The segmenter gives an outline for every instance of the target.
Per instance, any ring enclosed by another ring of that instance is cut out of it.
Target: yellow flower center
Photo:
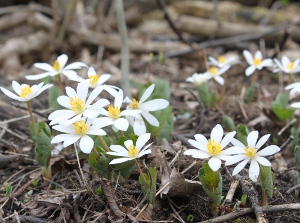
[[[137,157],[138,153],[138,149],[134,146],[132,145],[128,147],[128,156],[133,158]]]
[[[219,154],[220,152],[221,154],[221,147],[220,143],[219,143],[214,140],[209,140],[207,144],[207,148],[209,153],[213,156],[215,156]]]
[[[290,62],[286,64],[286,68],[290,70],[293,70],[294,66],[294,62]]]
[[[32,89],[31,89],[30,85],[26,85],[22,87],[21,88],[20,97],[23,98],[24,98],[28,95],[32,93]]]
[[[60,71],[61,70],[61,66],[59,62],[56,60],[55,62],[54,60],[53,66],[52,66],[55,71]]]
[[[213,67],[209,69],[209,72],[215,76],[217,75],[218,71],[219,70],[215,67]]]
[[[72,111],[73,111],[77,114],[78,114],[82,113],[85,109],[85,104],[83,100],[77,97],[71,97],[70,100],[69,104],[70,104]]]
[[[139,102],[134,98],[133,97],[133,102],[128,106],[132,109],[135,110],[139,109]]]
[[[95,83],[97,83],[99,79],[99,75],[95,74],[96,75],[91,75],[89,76],[90,84],[91,85],[94,87],[95,85]]]
[[[262,60],[258,58],[254,58],[254,61],[253,62],[255,66],[256,66],[260,65]]]
[[[218,62],[224,64],[226,63],[226,58],[224,56],[220,56],[218,59]]]
[[[256,152],[256,149],[247,147],[243,149],[245,150],[245,156],[247,156],[252,159],[253,159],[256,154],[257,150]]]
[[[73,125],[76,132],[76,134],[83,135],[81,136],[85,135],[88,130],[88,129],[87,125],[83,122],[83,120],[78,121],[80,122],[75,122]]]
[[[109,106],[108,109],[108,116],[113,119],[118,119],[120,114],[120,110],[117,105],[115,109],[113,106]]]

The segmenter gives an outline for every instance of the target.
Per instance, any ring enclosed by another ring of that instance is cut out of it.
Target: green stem
[[[126,137],[125,136],[122,130],[119,130],[120,133],[122,137]]]
[[[30,115],[30,117],[33,127],[34,131],[36,135],[37,137],[38,135],[38,131],[36,127],[36,123],[33,116],[31,107],[30,102],[30,101],[25,102],[27,103],[28,110]]]
[[[98,160],[100,160],[101,157],[97,150],[96,150],[94,146],[92,149],[95,154],[96,155]]]
[[[51,167],[49,166],[45,166],[47,167],[42,167],[42,174],[45,179],[50,180],[52,179],[52,174]]]
[[[110,151],[104,139],[99,135],[98,134],[98,138],[103,146],[106,152],[109,152]]]
[[[266,191],[263,189],[262,190],[262,201],[261,206],[268,206],[268,203]]]
[[[147,183],[147,182],[141,169],[136,159],[133,160],[135,161],[138,171],[139,171],[141,176],[142,176],[144,182]]]
[[[226,90],[227,76],[225,72],[223,75],[224,80],[224,84],[222,85],[221,94],[221,100],[223,98]]]
[[[62,96],[64,94],[63,89],[62,81],[61,78],[60,74],[61,76],[60,72],[57,76],[57,79],[61,94]]]
[[[257,78],[257,70],[255,70],[255,71],[251,78],[251,85],[252,87],[255,83]]]
[[[292,73],[289,73],[289,79],[288,84],[291,84],[292,82],[296,82],[295,81],[294,77]]]

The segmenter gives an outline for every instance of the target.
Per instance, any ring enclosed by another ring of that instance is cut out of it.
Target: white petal
[[[147,134],[144,134],[138,137],[137,141],[136,142],[136,148],[140,151],[142,147],[146,144],[149,139],[150,139],[151,135],[150,133],[145,133]]]
[[[254,58],[261,59],[262,59],[262,55],[261,51],[257,51],[254,56]]]
[[[289,63],[290,63],[290,60],[287,56],[283,55],[281,60],[282,64],[284,67]]]
[[[56,125],[52,127],[54,129],[60,132],[71,134],[75,134],[75,129],[72,127],[61,125]]]
[[[135,121],[133,123],[134,134],[138,135],[139,136],[140,136],[146,133],[146,127],[144,121],[142,120],[135,119]],[[129,115],[128,117],[130,117]]]
[[[296,108],[300,108],[300,102],[295,102],[297,103],[293,103],[292,102],[291,107]]]
[[[235,154],[241,154],[245,153],[245,152],[244,148],[240,147],[239,147],[233,146],[235,147],[231,147],[222,151],[222,154],[226,155]]]
[[[93,135],[97,135],[102,136],[106,135],[106,132],[102,129],[89,129],[88,133],[86,134]]]
[[[197,134],[194,136],[197,141],[202,145],[206,145],[208,142],[208,141],[205,136],[204,136],[201,134]]]
[[[28,75],[24,77],[28,80],[38,80],[46,77],[50,75],[52,73],[50,72],[46,72],[44,73],[33,75]]]
[[[244,160],[235,167],[232,173],[232,177],[233,176],[237,174],[244,168],[247,163],[248,163],[249,159],[246,159]]]
[[[221,161],[220,159],[216,157],[212,157],[208,162],[208,164],[213,171],[216,172],[221,166]]]
[[[85,154],[90,154],[92,149],[94,146],[94,141],[87,135],[83,136],[82,136],[80,140],[79,146],[82,152],[87,153]]]
[[[118,130],[125,131],[128,129],[129,124],[127,120],[123,118],[120,118],[114,121],[114,125]]]
[[[127,149],[131,146],[133,145],[133,141],[131,140],[127,140],[124,142],[124,146],[125,145]]]
[[[211,154],[208,153],[204,151],[197,150],[192,156],[194,158],[202,159],[206,159],[212,156],[211,155]],[[188,155],[187,153],[186,155]]]
[[[184,155],[192,155],[193,156],[197,153],[198,153],[199,150],[195,149],[189,149],[183,152]],[[203,151],[199,151],[202,153],[203,153]],[[208,154],[207,152],[206,154]]]
[[[222,139],[223,135],[223,129],[221,125],[219,124],[217,124],[212,130],[211,134],[210,135],[210,140],[214,140],[213,139],[217,142],[220,143]]]
[[[207,145],[205,144],[200,144],[198,141],[190,139],[187,141],[193,146],[200,150],[207,152],[208,150],[207,149]]]
[[[77,87],[77,95],[81,100],[82,98],[83,102],[86,102],[87,94],[88,94],[89,84],[85,82],[81,82],[83,83],[79,83]]]
[[[21,86],[18,82],[14,81],[12,81],[12,85],[13,89],[17,94],[18,95],[20,95],[21,91]]]
[[[75,62],[73,63],[72,63],[66,66],[64,69],[65,70],[80,69],[83,67],[87,67],[88,66],[84,63],[80,62]]]
[[[60,96],[57,98],[57,102],[62,106],[66,108],[71,109],[70,102],[70,98],[67,96]]]
[[[103,89],[103,87],[96,87],[91,93],[89,96],[88,101],[87,99],[86,104],[87,106],[91,104],[99,95],[102,91]],[[109,102],[108,103],[109,105]]]
[[[155,84],[153,84],[149,86],[145,91],[142,96],[140,100],[140,103],[142,103],[148,99],[152,93],[155,87]]]
[[[79,121],[82,117],[82,114],[77,114],[79,115],[76,115],[73,117],[67,120],[64,124],[64,125],[68,126],[74,123]]]
[[[66,87],[66,92],[67,96],[72,97],[76,97],[77,95],[76,91],[72,88],[70,87]]]
[[[274,61],[276,64],[280,69],[280,70],[285,71],[285,67],[283,67],[281,63],[275,58],[274,57]],[[274,71],[273,70],[273,72],[274,72]]]
[[[251,76],[249,75],[253,74],[254,70],[255,72],[256,67],[251,65],[252,66],[249,66],[245,71],[245,75],[247,76]]]
[[[118,106],[119,108],[120,109],[122,105],[123,99],[123,92],[120,88],[119,92],[115,95],[114,107]]]
[[[156,118],[156,117],[149,113],[150,112],[143,111],[141,114],[146,120],[150,125],[157,127],[159,126],[159,122]]]
[[[113,160],[109,163],[110,165],[115,164],[121,163],[131,160],[133,160],[135,158],[118,158]]]
[[[226,147],[232,140],[234,137],[236,133],[234,130],[233,132],[231,132],[227,134],[226,134],[221,143],[221,147],[222,149]]]
[[[260,149],[262,145],[264,145],[270,136],[270,134],[266,134],[268,135],[264,135],[263,137],[259,138],[261,139],[257,142],[256,147],[258,149]]]
[[[237,147],[245,148],[246,146],[238,140],[234,138],[231,140],[231,142],[232,144]]]
[[[267,147],[258,152],[257,153],[258,156],[267,156],[272,155],[280,151],[280,148],[278,146],[274,145],[271,145]]]
[[[76,135],[74,134],[69,136],[72,136],[68,138],[69,139],[64,140],[63,146],[66,147],[74,143],[79,139],[80,139],[81,135]]]
[[[117,145],[112,145],[111,147],[110,145],[110,149],[115,152],[121,154],[118,156],[128,156],[128,150],[126,150],[123,146]]]
[[[221,68],[218,72],[218,75],[220,75],[226,72],[231,66],[229,65],[225,65],[225,66]],[[222,77],[222,79],[223,79],[223,78]],[[224,82],[224,81],[223,80],[223,82]]]
[[[56,143],[62,142],[63,141],[69,138],[69,137],[73,137],[69,135],[71,134],[59,134],[61,135],[56,135],[53,139],[52,137],[51,144]]]
[[[258,131],[254,131],[250,132],[247,138],[247,143],[250,148],[255,148],[258,137]]]
[[[225,162],[226,167],[227,166],[240,162],[242,160],[249,160],[249,158],[244,155],[234,155],[233,157],[232,155],[232,160],[229,160]]]
[[[151,150],[149,149],[147,150],[145,150],[140,153],[139,153],[137,158],[139,158],[147,154],[150,154],[151,152]]]
[[[266,166],[271,166],[271,164],[266,158],[262,157],[259,157],[259,156],[255,158],[257,162],[259,162],[261,165]]]
[[[272,59],[268,58],[268,59],[263,60],[260,65],[262,67],[270,67],[274,65]]]
[[[73,80],[79,82],[84,82],[81,80],[85,80],[83,79],[82,78],[78,76],[76,72],[72,70],[63,70],[61,73],[66,76],[69,80]]]
[[[148,111],[153,111],[160,110],[166,108],[169,104],[169,102],[167,100],[163,99],[153,99],[155,100],[148,101],[143,103],[140,107],[140,109]]]
[[[53,72],[54,70],[52,66],[50,64],[46,63],[35,63],[34,65],[36,68],[50,72]]]
[[[259,166],[257,162],[257,161],[252,159],[250,165],[249,171],[249,175],[250,179],[254,182],[257,182],[257,179],[259,175]]]
[[[88,73],[87,73],[89,77],[93,75],[97,75],[97,74],[94,68],[92,67],[91,66],[88,70]]]
[[[249,65],[253,65],[253,57],[251,53],[249,51],[245,50],[244,49],[243,54],[246,60]]]
[[[68,60],[68,56],[65,54],[63,54],[57,57],[57,61],[59,62],[61,67],[64,68]]]
[[[219,64],[219,62],[214,58],[210,56],[209,55],[208,59],[211,63],[213,65],[218,66]]]
[[[215,76],[214,78],[216,82],[217,82],[221,85],[224,85],[224,78],[220,76]]]
[[[8,90],[4,88],[0,88],[3,92],[4,94],[11,98],[15,100],[17,100],[21,101],[21,98],[18,96],[14,94]]]

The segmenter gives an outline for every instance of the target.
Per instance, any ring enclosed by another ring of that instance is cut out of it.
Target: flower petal
[[[136,142],[136,147],[138,150],[139,151],[140,151],[142,147],[146,144],[149,139],[150,139],[151,135],[150,133],[145,133],[147,134],[144,134],[138,137],[137,141]]]
[[[91,104],[99,95],[103,90],[103,87],[99,86],[100,87],[97,87],[93,90],[89,96],[88,101],[87,99],[86,104],[87,106]],[[107,99],[106,101],[108,101]],[[109,105],[109,102],[108,103]]]
[[[221,142],[223,135],[223,129],[221,125],[219,124],[217,124],[212,130],[211,134],[210,135],[210,140],[214,140],[219,143]]]
[[[254,131],[250,132],[247,138],[247,143],[250,148],[255,148],[258,137],[258,131]]]
[[[245,75],[247,76],[251,76],[249,75],[253,74],[254,70],[255,72],[256,67],[251,65],[252,66],[249,66],[245,71]]]
[[[90,154],[92,149],[94,146],[94,141],[87,135],[83,136],[82,136],[80,140],[79,146],[82,152],[86,154]]]
[[[234,130],[233,132],[231,132],[227,134],[226,134],[221,143],[221,147],[222,149],[226,147],[232,140],[234,137],[236,133]]]
[[[206,145],[208,142],[208,141],[205,136],[204,136],[201,134],[197,134],[194,136],[197,141],[202,145]]]
[[[62,106],[66,108],[71,109],[70,103],[70,99],[69,97],[64,95],[65,96],[60,96],[57,98],[57,102]]]
[[[268,135],[264,135],[263,137],[259,138],[261,139],[257,142],[256,147],[258,149],[260,149],[262,145],[266,143],[266,142],[270,136],[270,134],[266,134]]]
[[[127,140],[124,142],[124,146],[125,145],[127,149],[131,146],[133,145],[133,141],[131,140]]]
[[[93,75],[97,75],[97,74],[94,68],[93,67],[89,67],[88,72],[87,71],[88,77],[89,77]]]
[[[112,145],[110,146],[110,150],[111,150],[121,155],[118,156],[123,156],[128,157],[128,150],[126,150],[123,146],[117,145]]]
[[[261,51],[258,50],[258,52],[257,50],[254,56],[255,59],[262,59],[262,55]]]
[[[212,157],[208,162],[208,164],[213,171],[216,172],[221,166],[221,161],[220,159],[216,157]]]
[[[232,173],[232,177],[233,176],[237,174],[245,167],[249,160],[250,159],[246,159],[244,160],[235,167]]]
[[[13,89],[17,94],[18,95],[20,95],[21,91],[21,86],[18,82],[14,81],[12,81],[12,85]]]
[[[36,68],[50,72],[53,72],[54,70],[52,66],[50,64],[46,63],[35,63],[34,65]]]
[[[80,62],[75,62],[73,63],[72,63],[66,66],[64,69],[65,70],[80,69],[83,67],[87,67],[88,66],[84,63]]]
[[[271,163],[269,162],[270,161],[263,157],[259,157],[259,156],[255,158],[257,162],[259,162],[261,165],[266,166],[271,166]]]
[[[124,118],[120,118],[114,121],[114,125],[118,130],[125,131],[127,130],[129,125],[128,121]]]
[[[149,149],[147,150],[145,150],[139,153],[137,158],[139,158],[147,154],[150,154],[151,152],[151,150]]]
[[[235,147],[231,147],[222,151],[222,154],[226,155],[235,154],[241,154],[245,153],[245,152],[244,148],[240,147],[239,147],[233,146]]]
[[[231,143],[236,147],[238,147],[245,148],[246,146],[238,140],[234,138],[231,140]]]
[[[14,94],[8,90],[4,88],[0,87],[2,88],[0,88],[4,94],[11,98],[15,100],[17,100],[21,101],[21,98],[18,96]]]
[[[267,147],[258,152],[257,153],[258,156],[267,156],[272,155],[280,151],[280,148],[278,146],[274,145],[271,145]]]
[[[60,64],[61,68],[64,68],[68,60],[68,56],[65,54],[63,54],[59,56],[58,55],[57,60]]]
[[[257,161],[252,159],[250,165],[249,171],[249,175],[250,179],[254,182],[257,182],[257,179],[259,175],[259,166]]]
[[[141,104],[149,98],[153,91],[155,87],[155,84],[153,84],[149,86],[145,91],[140,99],[140,102]]]
[[[24,77],[28,80],[38,80],[46,77],[50,75],[51,74],[53,73],[51,72],[47,72],[43,73],[34,75],[28,75]]]
[[[85,82],[82,82],[78,84],[77,89],[77,95],[81,100],[82,98],[83,102],[86,102],[86,100],[89,88],[89,84]]]
[[[224,78],[220,76],[216,76],[215,75],[214,80],[220,84],[220,85],[224,85]]]
[[[235,155],[231,157],[234,159],[230,160],[229,160],[225,162],[225,166],[227,166],[240,162],[241,160],[245,160],[245,159],[249,160],[249,158],[244,155]]]
[[[251,53],[249,51],[245,50],[244,49],[243,54],[246,60],[249,65],[253,65],[253,57]]]
[[[206,144],[202,144],[195,140],[189,139],[188,142],[193,146],[200,150],[207,152],[208,152],[207,147],[207,145]]]
[[[133,123],[134,134],[135,134],[139,136],[140,136],[146,133],[146,127],[144,122],[141,118],[141,120],[135,119]],[[132,116],[127,116],[130,117]]]
[[[140,109],[148,111],[153,111],[160,110],[166,108],[169,104],[169,102],[167,100],[163,99],[156,99],[152,100],[145,102],[142,104],[141,103]]]
[[[61,142],[69,138],[69,137],[73,137],[69,135],[71,134],[58,134],[60,135],[56,135],[56,136],[52,138],[51,143],[52,144]]]
[[[109,163],[110,165],[115,164],[122,163],[127,161],[135,159],[136,158],[118,158],[113,160]]]
[[[77,97],[77,93],[76,92],[73,88],[69,87],[66,87],[66,93],[68,97]]]
[[[144,111],[140,114],[146,119],[146,121],[151,125],[157,127],[159,127],[159,122],[156,118],[156,117],[149,113],[150,112]]]
[[[102,129],[89,129],[88,133],[86,134],[93,135],[102,136],[106,135],[106,132]]]
[[[81,135],[73,134],[69,134],[70,137],[68,139],[64,140],[63,146],[66,147],[74,143],[80,139]]]

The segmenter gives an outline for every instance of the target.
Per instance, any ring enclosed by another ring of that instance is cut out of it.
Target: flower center
[[[213,140],[209,140],[207,144],[207,148],[209,153],[213,156],[215,156],[219,154],[220,152],[221,154],[221,147],[220,143],[216,142],[213,138]]]
[[[138,153],[138,150],[135,146],[131,145],[128,147],[128,156],[132,158],[133,158],[137,157]]]
[[[120,110],[117,105],[115,109],[113,106],[109,106],[108,109],[108,116],[113,119],[118,119],[120,114]]]
[[[95,85],[95,83],[97,83],[99,79],[99,76],[95,74],[96,75],[90,75],[89,77],[90,81],[90,85],[94,87]]]
[[[209,72],[215,76],[217,76],[218,70],[216,67],[213,67],[209,69]]]
[[[256,152],[256,149],[247,147],[243,149],[245,150],[245,156],[247,156],[252,159],[253,159],[256,154],[257,150]]]
[[[21,88],[20,97],[23,98],[24,98],[28,95],[32,93],[32,89],[31,89],[30,85],[26,85],[22,87]]]
[[[78,114],[82,113],[85,109],[85,104],[83,100],[77,97],[71,97],[69,103],[71,107],[72,111],[73,111],[77,114]]]
[[[258,58],[254,58],[254,61],[253,62],[255,66],[256,66],[260,65],[262,60]]]
[[[218,62],[224,64],[226,63],[226,58],[224,56],[220,56],[218,59]]]
[[[128,106],[132,109],[135,110],[139,109],[139,102],[134,98],[133,97],[133,102]]]
[[[293,70],[294,66],[294,62],[290,62],[286,64],[286,68],[290,70]]]
[[[59,62],[56,60],[55,62],[54,60],[53,66],[52,66],[55,71],[60,71],[61,70],[61,66]]]
[[[82,135],[85,135],[87,133],[88,129],[87,125],[82,121],[84,120],[80,120],[80,121],[74,123],[73,125],[76,132],[76,134],[84,136]]]

